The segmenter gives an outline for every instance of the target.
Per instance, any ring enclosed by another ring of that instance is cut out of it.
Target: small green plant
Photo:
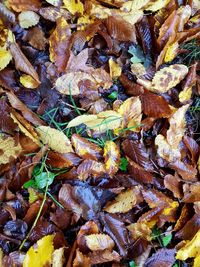
[[[128,160],[124,157],[123,156],[120,160],[120,164],[119,169],[123,171],[126,171],[127,169],[128,164]]]
[[[162,231],[156,227],[154,227],[152,231],[152,240],[157,240],[159,242],[160,246],[165,247],[167,247],[170,243],[172,239],[172,234],[168,232],[164,233],[160,232]]]
[[[143,63],[145,68],[147,68],[151,65],[152,61],[150,58],[151,57],[146,57],[143,52],[140,46],[136,45],[138,46],[130,46],[128,52],[132,55],[131,60],[130,58],[131,63],[135,64],[138,63]]]
[[[132,262],[129,262],[129,267],[137,267],[136,263],[134,261],[130,261]]]
[[[181,48],[187,50],[187,53],[182,54],[183,61],[186,62],[184,63],[190,66],[193,62],[198,61],[200,60],[200,46],[197,40],[195,39],[194,39],[186,43],[184,43],[181,47]]]
[[[118,92],[117,91],[113,91],[112,93],[108,95],[108,98],[112,100],[116,100],[118,97]]]

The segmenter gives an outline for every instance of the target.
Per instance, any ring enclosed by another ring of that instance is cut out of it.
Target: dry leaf
[[[58,249],[57,249],[53,252],[52,257],[52,267],[63,267],[65,260],[64,251],[65,253],[65,248],[63,247]]]
[[[178,42],[175,42],[169,46],[168,47],[164,58],[164,62],[169,62],[173,60],[176,56],[178,52],[179,46]]]
[[[39,21],[40,17],[35,12],[31,11],[22,11],[19,15],[18,17],[19,23],[22,28],[26,29],[33,26],[37,25]]]
[[[73,152],[73,150],[70,141],[66,135],[62,132],[49,126],[40,126],[36,128],[36,130],[39,135],[40,140],[45,144],[49,144],[47,145],[53,150],[60,153],[66,153]]]
[[[93,252],[88,254],[89,258],[90,258],[91,264],[99,264],[109,262],[115,261],[113,262],[119,262],[121,258],[119,254],[115,251],[105,250],[103,251],[93,251]],[[88,267],[90,266],[86,266],[84,267]]]
[[[115,246],[114,242],[110,237],[109,235],[103,234],[92,234],[90,235],[86,235],[85,238],[86,244],[89,249],[93,251],[103,250],[107,249],[111,249]]]
[[[6,67],[10,62],[12,58],[12,56],[10,52],[10,51],[3,47],[0,47],[0,71]]]
[[[41,28],[37,27],[34,27],[30,29],[25,37],[25,41],[26,39],[30,45],[39,50],[45,50],[45,49],[47,42],[47,38],[46,40],[45,35]]]
[[[22,151],[21,145],[19,143],[18,144],[14,138],[6,136],[2,134],[0,134],[0,164],[5,164],[7,163],[13,159],[17,158]]]
[[[77,171],[78,176],[80,180],[86,180],[91,174],[93,177],[97,177],[102,175],[106,173],[106,171],[104,165],[100,162],[98,162],[93,160],[87,159],[89,160],[85,160],[78,166]]]
[[[81,1],[79,0],[63,0],[63,2],[65,6],[69,11],[71,14],[75,15],[76,13],[83,14],[84,10],[84,7]]]
[[[24,0],[8,0],[8,3],[9,5],[14,11],[19,12],[29,10],[33,11],[37,11],[40,7],[42,3],[41,2],[40,0],[28,0],[30,1]]]
[[[59,72],[63,72],[66,67],[69,57],[69,43],[71,35],[71,31],[70,27],[65,18],[61,17],[57,19],[56,24],[56,28],[51,35],[49,39],[49,46],[50,58],[52,62],[54,62],[57,67]]]
[[[184,261],[189,258],[195,258],[193,267],[199,267],[200,261],[200,229],[193,238],[192,240],[188,241],[185,242],[184,246],[180,249],[178,251],[176,255],[176,259],[178,259]]]
[[[73,267],[91,267],[91,263],[89,258],[81,252],[80,253],[79,249],[76,249],[76,256],[73,262]]]
[[[110,74],[111,78],[117,78],[121,75],[121,71],[122,71],[120,66],[111,58],[109,60],[109,64]]]
[[[38,83],[40,83],[39,78],[37,73],[29,61],[23,53],[20,48],[18,44],[16,43],[11,43],[10,46],[10,51],[15,61],[15,64],[16,68],[23,72],[24,72],[29,75],[33,77]]]
[[[52,256],[54,249],[53,243],[54,235],[49,235],[45,236],[38,241],[37,242],[37,248],[31,247],[26,254],[26,255],[23,262],[23,267],[36,267],[34,266],[42,267],[46,265],[51,264],[52,260]]]
[[[143,222],[136,222],[138,223],[133,223],[127,226],[128,229],[131,233],[133,239],[136,240],[141,237],[149,241],[151,241],[152,237],[152,232],[150,228]]]
[[[120,162],[120,150],[118,146],[112,141],[106,141],[104,148],[104,150],[105,166],[107,173],[111,176],[112,176],[118,171]]]
[[[27,88],[34,89],[38,87],[39,85],[35,79],[33,79],[30,75],[22,74],[24,75],[20,76],[20,82],[23,86]]]
[[[163,93],[167,92],[170,89],[174,87],[182,81],[188,72],[188,70],[187,66],[180,64],[174,64],[164,68],[156,72],[156,73],[153,78],[151,90],[155,90],[156,92]]]
[[[145,6],[145,10],[153,12],[155,12],[165,7],[170,1],[171,0],[158,0],[154,1],[149,1],[149,3]]]
[[[109,201],[104,210],[110,213],[125,213],[132,209],[134,206],[143,201],[143,199],[140,192],[140,188],[136,186],[136,187],[127,190],[119,194],[115,199],[115,200],[109,203]]]
[[[74,146],[76,154],[85,159],[87,159],[98,160],[102,158],[102,149],[97,145],[91,142],[77,134],[73,134],[71,138],[72,145]]]

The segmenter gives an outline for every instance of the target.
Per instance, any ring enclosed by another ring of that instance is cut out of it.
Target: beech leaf
[[[120,162],[120,151],[117,145],[112,141],[106,141],[104,148],[104,149],[105,167],[108,174],[112,176],[118,171]]]
[[[11,159],[15,159],[22,151],[21,145],[14,140],[14,138],[6,136],[2,134],[0,134],[0,164],[4,164],[8,163]]]
[[[37,24],[38,24],[40,18],[38,14],[32,11],[24,11],[20,13],[18,17],[19,23],[22,28],[26,29],[30,27],[35,26]]]
[[[93,251],[103,250],[108,249],[112,249],[114,246],[115,245],[113,240],[111,239],[109,235],[103,234],[92,234],[90,235],[86,235],[85,238],[86,244],[89,249]]]
[[[12,58],[12,56],[10,52],[10,51],[3,47],[0,47],[0,60],[1,58],[0,63],[0,71],[6,67],[10,62]]]

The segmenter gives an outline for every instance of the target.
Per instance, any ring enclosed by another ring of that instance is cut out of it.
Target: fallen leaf
[[[22,11],[19,15],[18,17],[19,23],[22,28],[26,29],[30,27],[34,26],[38,24],[40,18],[38,14],[32,11]]]
[[[164,183],[165,187],[173,193],[174,197],[179,198],[183,197],[182,196],[182,191],[180,179],[178,176],[178,175],[173,176],[169,174],[167,174],[164,178]]]
[[[89,159],[85,160],[78,166],[77,171],[78,176],[80,180],[86,180],[91,174],[93,177],[97,177],[102,175],[106,173],[106,171],[104,166],[105,165],[100,162],[99,162],[92,160]]]
[[[52,267],[63,267],[65,260],[64,251],[65,253],[65,248],[64,247],[54,250],[53,254],[52,255]]]
[[[63,0],[63,2],[65,6],[69,11],[71,14],[75,15],[77,13],[83,14],[84,10],[84,7],[81,1],[79,0]]]
[[[55,63],[57,67],[59,72],[61,72],[65,70],[68,61],[70,56],[68,46],[69,48],[69,43],[71,35],[71,31],[70,27],[65,18],[61,17],[57,19],[56,23],[56,27],[52,34],[51,35],[49,40],[49,44],[50,60]]]
[[[83,159],[87,159],[98,160],[102,158],[102,149],[97,145],[91,142],[77,134],[73,134],[71,138],[72,145],[74,146],[76,154],[83,158]]]
[[[47,38],[46,40],[45,35],[41,28],[37,27],[32,27],[34,28],[29,29],[27,35],[25,36],[25,40],[27,40],[30,45],[39,50],[45,50],[45,49],[47,42]]]
[[[10,49],[11,54],[13,57],[15,61],[15,64],[16,68],[23,72],[24,72],[29,75],[33,77],[38,83],[39,85],[40,81],[38,75],[34,68],[26,57],[21,50],[18,44],[16,43],[11,43],[9,47]]]
[[[45,144],[48,144],[50,148],[56,152],[62,153],[66,153],[73,152],[73,150],[70,141],[66,135],[62,132],[49,126],[40,126],[36,128],[36,130],[39,135],[40,140]]]
[[[13,138],[2,134],[0,134],[0,164],[5,164],[9,162],[13,159],[17,158],[22,151],[21,145]]]
[[[10,62],[12,58],[12,56],[10,52],[10,51],[3,47],[0,47],[0,59],[1,57],[0,66],[0,71],[4,69]]]
[[[145,263],[145,267],[160,267],[158,266],[167,267],[172,267],[176,259],[175,258],[175,249],[169,249],[164,248],[157,250],[157,252],[152,255]]]
[[[23,267],[31,267],[36,266],[41,267],[48,264],[51,264],[52,260],[51,258],[53,253],[54,249],[53,243],[54,235],[47,235],[39,240],[37,243],[37,248],[31,247],[26,254],[26,255],[23,262]],[[45,250],[45,254],[44,252]]]
[[[197,171],[196,166],[193,166],[187,163],[181,162],[180,160],[176,160],[176,161],[169,164],[169,167],[175,170],[184,180],[189,181],[197,181]]]
[[[176,56],[179,48],[179,46],[178,42],[175,42],[169,46],[166,51],[164,59],[164,62],[169,62],[173,60]]]
[[[73,267],[91,267],[91,262],[89,257],[85,255],[81,252],[80,253],[79,249],[76,249],[76,254],[75,258],[73,262]]]
[[[153,78],[151,90],[155,90],[156,92],[163,93],[167,92],[167,91],[181,82],[187,74],[188,73],[188,69],[185,65],[179,64],[176,64],[172,65],[168,66],[170,67],[165,67],[162,69],[156,72],[156,73]]]
[[[109,64],[110,74],[111,78],[117,78],[121,75],[121,71],[122,71],[120,66],[111,58],[109,60]]]
[[[107,203],[106,207],[104,209],[106,212],[111,213],[125,213],[132,209],[135,206],[143,201],[143,198],[140,191],[140,188],[136,186],[136,187],[127,190],[121,193],[112,201]]]
[[[111,250],[115,245],[113,241],[110,237],[109,235],[103,234],[92,234],[90,235],[86,235],[85,238],[86,244],[89,249],[93,251],[95,251],[109,249]]]
[[[128,229],[131,233],[133,239],[136,240],[141,237],[149,241],[151,241],[152,237],[152,232],[150,228],[143,222],[136,222],[138,223],[133,223],[127,226]]]
[[[155,12],[163,8],[168,4],[170,0],[159,0],[155,1],[151,1],[148,3],[147,4],[145,7],[145,11],[146,10],[150,11]]]
[[[186,241],[184,246],[180,249],[178,251],[176,255],[176,259],[182,260],[184,261],[189,258],[195,258],[194,261],[194,267],[198,267],[200,262],[200,252],[199,254],[200,244],[199,240],[200,238],[200,229],[193,238],[192,240],[188,241]]]
[[[41,1],[37,0],[31,0],[27,2],[26,0],[9,0],[8,2],[10,7],[15,11],[18,12],[29,10],[33,11],[37,11],[40,7],[41,5]]]
[[[105,249],[107,250],[101,251],[93,251],[93,252],[88,254],[89,258],[90,258],[91,264],[99,264],[109,262],[115,261],[113,262],[119,262],[121,258],[119,254],[115,251],[110,252],[112,251]]]
[[[105,166],[107,173],[111,176],[112,176],[118,171],[120,162],[120,151],[117,145],[112,141],[106,141],[104,148],[104,150]]]
[[[22,74],[24,75],[20,76],[20,82],[23,86],[27,88],[34,89],[38,87],[39,85],[37,81],[33,79],[30,75]]]

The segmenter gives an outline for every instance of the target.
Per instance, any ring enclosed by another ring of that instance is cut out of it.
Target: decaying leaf
[[[52,257],[52,267],[63,267],[65,260],[64,251],[65,253],[65,248],[63,247],[58,249],[57,249],[53,252]]]
[[[133,239],[136,240],[141,237],[149,241],[152,239],[152,235],[151,237],[152,232],[150,228],[143,222],[136,222],[138,223],[134,223],[127,226],[128,229],[131,233]]]
[[[121,74],[121,67],[111,58],[110,60],[109,58],[109,62],[110,74],[111,78],[118,78]]]
[[[36,128],[36,130],[39,135],[40,140],[45,144],[48,144],[51,149],[57,152],[62,153],[66,153],[73,152],[73,150],[70,141],[66,135],[62,132],[49,126],[40,126]]]
[[[85,180],[91,175],[95,177],[97,177],[102,175],[106,173],[105,166],[100,162],[98,162],[93,160],[87,159],[89,160],[85,160],[78,166],[77,171],[78,176],[80,180]]]
[[[29,75],[23,74],[20,78],[20,82],[24,87],[28,88],[33,89],[37,88],[39,84],[38,84],[36,80],[35,80]]]
[[[85,236],[85,239],[87,247],[91,250],[94,251],[109,249],[111,250],[114,246],[115,245],[113,241],[110,237],[109,235],[103,234],[93,234]]]
[[[20,13],[18,17],[19,23],[22,28],[26,29],[30,27],[35,26],[37,24],[38,24],[40,18],[38,14],[32,11],[24,11]]]
[[[44,266],[48,264],[51,264],[52,260],[52,256],[54,249],[53,243],[54,235],[48,235],[44,237],[37,242],[37,248],[35,248],[32,246],[28,251],[24,259],[23,263],[23,267],[32,267],[36,266],[40,267]],[[45,254],[44,252],[45,250]]]
[[[32,0],[28,1],[24,0],[9,0],[8,2],[10,7],[15,11],[18,12],[29,10],[33,11],[37,11],[40,7],[41,5],[41,1],[37,0]]]
[[[55,62],[55,64],[58,68],[59,73],[60,72],[65,70],[69,57],[69,49],[68,51],[69,42],[71,34],[71,30],[65,18],[61,17],[56,21],[56,28],[52,34],[51,34],[49,42],[50,47],[49,52],[50,50],[50,58],[52,62]]]
[[[69,11],[69,12],[73,14],[73,15],[77,13],[83,14],[84,8],[84,7],[81,1],[79,0],[65,0],[63,1],[65,6]]]
[[[6,67],[8,65],[12,58],[12,56],[10,52],[10,51],[3,47],[0,47],[0,71]]]
[[[89,257],[85,255],[78,249],[76,249],[76,254],[75,258],[73,262],[73,267],[91,267],[91,262],[89,258],[87,258]]]
[[[99,251],[93,251],[93,252],[88,254],[88,255],[90,258],[91,264],[99,264],[109,262],[115,261],[113,262],[119,262],[121,258],[119,254],[115,251],[110,252],[112,251],[105,249],[107,250]]]
[[[194,261],[194,267],[198,267],[200,262],[200,229],[193,238],[192,240],[188,241],[186,241],[184,246],[180,249],[178,251],[176,255],[176,259],[182,260],[184,261],[189,258],[195,258]]]
[[[11,160],[17,158],[17,157],[22,151],[21,145],[15,139],[11,137],[0,134],[0,164],[5,164],[9,162]]]
[[[108,174],[112,176],[117,172],[119,167],[120,161],[120,151],[117,145],[112,141],[106,141],[104,148],[104,149],[105,167],[107,171]]]
[[[143,201],[142,194],[141,196],[140,188],[136,186],[133,189],[129,189],[119,194],[115,199],[115,200],[107,204],[104,210],[110,213],[125,213],[132,209],[134,206]]]
[[[188,72],[188,68],[184,65],[180,64],[174,64],[164,68],[156,72],[155,76],[153,77],[151,90],[153,91],[155,90],[156,92],[163,93],[167,92],[167,91],[181,82],[184,78]]]

